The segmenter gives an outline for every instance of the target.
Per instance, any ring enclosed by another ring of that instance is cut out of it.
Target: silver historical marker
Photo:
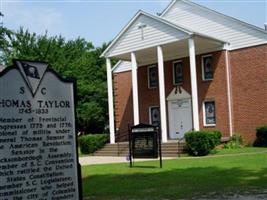
[[[15,60],[14,66],[6,68],[0,75],[0,200],[26,200],[30,199],[37,200],[76,200],[80,199],[80,178],[76,142],[75,117],[74,82],[60,78],[53,70],[49,68],[47,63],[39,62],[34,62]]]

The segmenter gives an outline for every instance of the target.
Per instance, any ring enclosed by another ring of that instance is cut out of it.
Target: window
[[[211,100],[207,101],[204,101],[203,106],[204,122],[204,126],[215,126],[216,124],[216,118],[215,105],[215,101]]]
[[[158,70],[156,66],[154,65],[149,67],[148,68],[148,88],[156,88],[158,83]]]
[[[155,125],[157,125],[157,127],[160,123],[160,108],[158,106],[154,106],[149,108],[149,112],[150,124]]]
[[[202,56],[202,79],[205,80],[213,80],[213,72],[214,68],[213,63],[212,55],[204,55],[206,56]]]
[[[182,61],[177,61],[173,63],[173,75],[174,85],[181,85],[183,82],[183,72]]]

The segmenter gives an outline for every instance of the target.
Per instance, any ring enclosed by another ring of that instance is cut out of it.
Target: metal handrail
[[[177,147],[178,147],[177,151],[178,149],[177,155],[178,153],[178,157],[182,156],[180,154],[180,145],[181,143],[184,139],[184,137],[180,138],[178,138]]]
[[[122,141],[125,137],[127,140],[128,134],[128,130],[122,130],[124,131],[119,130],[117,132],[116,130],[117,140],[117,151],[118,149],[117,155],[120,156],[121,155],[120,152],[120,147],[121,139]]]

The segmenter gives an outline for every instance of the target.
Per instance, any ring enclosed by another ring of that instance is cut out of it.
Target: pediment
[[[191,96],[183,87],[177,86],[178,87],[174,87],[170,94],[168,95],[167,100],[169,101],[181,99],[186,99],[191,98]]]
[[[102,56],[106,56],[111,57],[118,55],[153,47],[164,44],[185,39],[189,37],[192,33],[192,32],[176,25],[175,25],[164,19],[144,12],[140,10],[135,16],[128,24],[113,41],[109,46],[103,53]]]

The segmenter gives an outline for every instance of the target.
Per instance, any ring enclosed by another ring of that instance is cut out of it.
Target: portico
[[[200,126],[198,90],[196,66],[196,55],[199,54],[224,49],[225,45],[225,42],[184,29],[164,20],[163,18],[151,15],[140,10],[135,16],[116,38],[113,41],[102,55],[102,56],[106,58],[107,70],[108,93],[109,111],[110,142],[115,143],[114,105],[112,73],[111,59],[114,58],[125,61],[131,62],[132,92],[133,120],[135,125],[141,122],[140,119],[140,100],[138,88],[138,67],[151,64],[157,64],[160,115],[160,119],[162,136],[162,142],[167,142],[170,137],[168,133],[171,127],[172,115],[168,109],[169,108],[167,96],[165,89],[166,82],[171,80],[166,80],[164,64],[165,61],[177,59],[184,57],[189,57],[191,94],[186,98],[190,98],[190,111],[192,110],[191,118],[192,122],[192,129],[199,130]]]

